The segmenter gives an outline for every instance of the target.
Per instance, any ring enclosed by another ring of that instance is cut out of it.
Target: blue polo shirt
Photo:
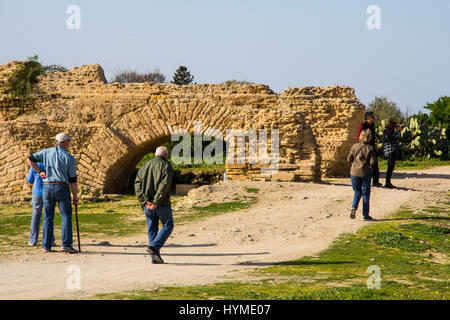
[[[27,178],[27,182],[31,184],[33,184],[32,194],[38,196],[42,197],[43,193],[43,181],[39,174],[34,170],[30,167],[29,172]],[[40,169],[44,171],[44,167],[42,163],[42,162],[38,162],[37,164]]]
[[[37,162],[42,162],[44,166],[44,170],[46,173],[46,179],[43,180],[43,182],[64,182],[69,185],[71,180],[77,177],[76,170],[76,162],[74,157],[62,147],[58,146],[50,148],[44,149],[39,152],[32,155]]]

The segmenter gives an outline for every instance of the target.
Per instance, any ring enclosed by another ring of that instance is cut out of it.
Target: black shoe
[[[390,183],[386,184],[385,183],[385,188],[389,188],[392,189],[396,187]]]
[[[154,264],[162,264],[165,262],[159,262],[153,258],[152,257],[151,263]]]
[[[78,254],[78,250],[77,250],[71,246],[69,247],[63,247],[61,251],[62,252],[72,254]]]
[[[374,220],[371,216],[367,216],[362,219],[366,221],[370,221]]]
[[[147,252],[151,255],[152,261],[152,263],[164,263],[164,261],[154,247],[149,246],[147,249]]]
[[[351,219],[355,219],[356,208],[354,207],[353,206],[351,210],[350,217]]]
[[[376,183],[374,182],[372,186],[375,187],[380,187],[383,185],[381,183],[377,182]]]

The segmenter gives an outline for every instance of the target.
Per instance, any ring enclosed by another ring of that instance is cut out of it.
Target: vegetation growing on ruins
[[[37,78],[41,75],[50,72],[66,71],[67,69],[63,66],[54,64],[46,66],[41,64],[38,60],[38,56],[34,55],[33,57],[29,57],[22,65],[13,72],[12,72],[7,81],[3,93],[11,95],[11,106],[18,108],[18,113],[19,115],[23,113],[26,105],[29,101],[33,90],[33,85],[38,82]]]

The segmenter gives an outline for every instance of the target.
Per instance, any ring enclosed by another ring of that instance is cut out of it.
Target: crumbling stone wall
[[[139,83],[133,84],[107,83],[102,68],[98,65],[88,65],[61,72],[50,73],[39,77],[39,82],[35,85],[33,99],[25,114],[18,116],[10,107],[10,97],[2,94],[0,106],[4,121],[0,123],[0,197],[4,200],[21,194],[27,189],[25,179],[28,168],[26,160],[30,153],[54,145],[54,136],[63,130],[75,138],[71,145],[71,152],[76,158],[81,189],[91,192],[108,193],[119,193],[128,183],[130,173],[142,156],[156,148],[159,144],[168,140],[174,130],[183,128],[193,133],[195,121],[202,121],[202,133],[207,134],[212,128],[217,129],[225,135],[227,129],[257,130],[266,129],[270,137],[272,128],[278,129],[280,138],[278,171],[263,170],[268,166],[260,163],[226,164],[227,175],[230,180],[262,180],[315,181],[326,175],[347,173],[349,167],[345,160],[346,154],[356,137],[357,123],[361,120],[364,107],[355,97],[353,89],[341,86],[293,88],[277,94],[264,85],[250,84],[218,85],[204,84],[181,86],[170,84]],[[17,67],[18,62],[12,62],[0,67],[0,89],[10,71]],[[248,143],[245,147],[248,155]]]

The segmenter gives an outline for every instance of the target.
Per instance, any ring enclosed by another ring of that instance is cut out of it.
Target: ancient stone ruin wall
[[[292,88],[283,91],[280,95],[280,99],[289,104],[293,111],[300,111],[303,115],[313,134],[315,142],[318,147],[318,153],[321,158],[320,160],[321,176],[334,176],[347,175],[349,166],[346,157],[351,147],[356,141],[357,132],[360,124],[362,122],[364,111],[364,107],[355,96],[354,89],[346,86],[330,86],[328,87],[314,87]]]
[[[259,163],[251,165],[248,161],[248,142],[245,147],[247,154],[244,163],[226,164],[228,179],[252,180],[315,181],[326,174],[347,173],[349,165],[344,161],[364,108],[357,100],[351,88],[334,86],[321,88],[311,87],[289,89],[277,95],[266,86],[253,84],[216,85],[206,84],[184,86],[146,83],[134,84],[106,83],[103,71],[99,65],[87,65],[64,72],[51,73],[41,76],[35,86],[31,105],[22,116],[10,110],[10,97],[3,94],[0,100],[0,110],[8,116],[0,124],[0,196],[3,200],[13,198],[27,191],[25,178],[28,170],[26,159],[30,153],[54,145],[54,138],[57,133],[64,131],[75,138],[71,145],[71,152],[76,158],[81,189],[89,192],[110,193],[120,192],[127,184],[131,172],[141,158],[161,143],[169,140],[175,129],[185,129],[193,133],[195,121],[201,121],[203,134],[210,135],[212,129],[218,129],[225,137],[227,129],[253,130],[266,129],[270,139],[272,127],[278,129],[280,138],[278,171],[267,170],[267,165]],[[0,84],[8,70],[12,70],[18,63],[10,63],[0,67]]]

